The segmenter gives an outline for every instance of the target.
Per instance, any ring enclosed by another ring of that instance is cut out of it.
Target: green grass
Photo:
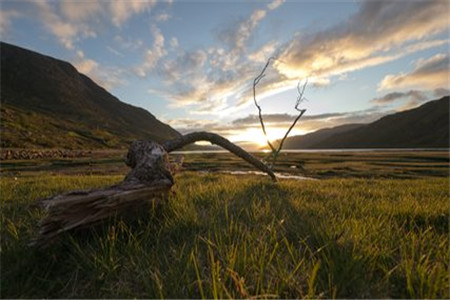
[[[1,178],[1,298],[224,298],[276,297],[287,298],[449,298],[449,178],[435,178],[407,180],[331,179],[316,181],[298,181],[284,180],[276,185],[263,177],[244,177],[224,175],[209,175],[188,172],[178,175],[168,203],[148,211],[130,223],[117,218],[94,231],[77,232],[63,236],[59,242],[44,250],[27,246],[43,213],[33,200],[70,190],[104,186],[120,181],[123,176],[49,176],[11,178]]]

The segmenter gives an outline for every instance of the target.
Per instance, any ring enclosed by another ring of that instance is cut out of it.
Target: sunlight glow
[[[238,133],[231,135],[229,138],[232,142],[243,141],[251,142],[255,144],[259,147],[267,146],[267,140],[263,133],[262,128],[247,128]],[[285,134],[288,128],[274,127],[270,127],[270,125],[267,129],[268,138],[272,142],[282,138]],[[293,129],[289,136],[300,135],[305,133],[302,130]]]

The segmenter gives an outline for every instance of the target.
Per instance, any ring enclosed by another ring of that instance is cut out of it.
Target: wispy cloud
[[[162,13],[161,13],[157,15],[156,14],[155,20],[158,22],[164,22],[168,21],[171,17],[172,16],[165,12],[164,12]]]
[[[282,5],[285,1],[286,0],[274,0],[274,1],[269,3],[267,6],[268,9],[273,10],[277,8]]]
[[[307,131],[316,130],[325,127],[330,127],[350,123],[368,123],[377,119],[386,114],[386,112],[375,107],[369,109],[357,111],[333,113],[326,113],[314,115],[306,115],[301,118],[298,127]],[[290,125],[296,117],[296,115],[286,114],[267,114],[263,116],[264,122],[270,127],[279,127],[286,128],[286,126]],[[237,119],[232,122],[233,125],[240,126],[260,127],[259,117],[256,115],[249,115],[246,117]]]
[[[102,4],[106,4],[98,1],[85,1],[81,4],[76,1],[69,1],[60,1],[60,10],[62,14],[68,21],[75,22],[82,22],[86,21],[102,12],[104,8],[102,8]]]
[[[7,34],[10,28],[12,20],[21,16],[21,13],[15,10],[6,10],[0,9],[0,36],[3,37]]]
[[[346,21],[338,25],[317,33],[299,34],[288,43],[280,53],[276,66],[280,73],[290,78],[321,76],[331,76],[365,68],[387,62],[428,46],[414,43],[431,37],[448,29],[448,4],[444,1],[368,1],[363,3],[358,11]]]
[[[122,86],[126,83],[123,77],[124,70],[119,68],[108,66],[102,66],[96,61],[92,59],[85,58],[84,55],[80,53],[74,63],[75,68],[81,73],[88,76],[97,83],[108,90],[110,90],[117,87]]]
[[[450,90],[447,88],[438,88],[434,90],[434,96],[437,97],[449,96],[450,94]]]
[[[440,53],[428,59],[421,59],[416,62],[415,69],[409,73],[403,73],[395,75],[392,74],[386,75],[379,85],[379,90],[397,89],[407,87],[418,87],[428,89],[434,89],[447,87],[449,83],[449,79],[450,61],[448,53]]]
[[[158,63],[163,57],[167,55],[167,51],[165,48],[165,38],[160,29],[155,25],[151,25],[151,31],[153,38],[153,44],[151,48],[146,50],[144,61],[136,69],[137,74],[142,77],[146,76],[148,71],[150,71],[154,69]]]
[[[95,38],[98,34],[98,30],[112,25],[119,28],[130,19],[134,16],[145,12],[149,13],[157,4],[158,0],[113,0],[109,1],[103,0],[84,1],[82,2],[70,0],[53,1],[47,0],[29,0],[37,6],[39,19],[48,31],[55,36],[62,45],[70,50],[75,48],[74,44],[79,41],[86,38]],[[35,14],[29,14],[27,18],[35,18]],[[160,14],[159,19],[169,18]],[[7,23],[9,19],[5,19],[2,23]]]
[[[204,50],[200,49],[186,51],[178,47],[178,40],[171,42],[172,49],[178,49],[177,54],[174,58],[168,58],[161,62],[158,71],[166,86],[164,90],[157,91],[152,88],[151,93],[156,93],[170,101],[172,107],[183,107],[187,105],[191,106],[189,110],[191,114],[223,114],[231,109],[236,109],[236,100],[245,96],[250,89],[249,83],[258,71],[262,55],[272,50],[267,46],[258,52],[252,53],[253,62],[247,59],[247,51],[253,32],[258,25],[266,16],[268,12],[267,8],[256,9],[245,19],[220,30],[218,36],[223,45],[216,45]],[[275,9],[281,5],[283,1],[274,1],[271,10]]]
[[[415,90],[411,90],[407,92],[395,92],[389,93],[381,97],[371,99],[370,101],[376,104],[382,104],[380,105],[389,104],[401,99],[409,98],[415,101],[423,101],[427,99],[427,98],[426,94],[422,91]]]
[[[113,24],[117,26],[120,26],[132,16],[136,14],[142,13],[146,11],[150,11],[157,3],[157,0],[113,0],[108,2]]]
[[[135,51],[140,49],[143,47],[144,43],[142,39],[133,39],[129,37],[124,37],[120,35],[115,35],[113,39],[117,46],[124,50],[130,51]]]
[[[74,41],[83,38],[96,37],[96,32],[92,30],[90,26],[85,23],[78,23],[70,22],[67,18],[63,18],[60,14],[56,13],[58,8],[56,4],[50,2],[35,0],[34,3],[38,7],[38,11],[40,15],[41,20],[48,31],[54,35],[63,46],[70,50],[74,50]]]
[[[168,121],[169,124],[181,132],[186,133],[196,131],[212,131],[231,139],[233,141],[239,141],[248,140],[264,142],[265,138],[262,132],[259,119],[257,115],[249,115],[245,117],[236,119],[226,124],[221,123],[215,120],[202,120],[180,119]],[[377,120],[385,115],[395,111],[383,111],[376,107],[365,110],[335,113],[327,113],[315,115],[303,116],[297,125],[292,131],[291,136],[315,131],[319,129],[326,128],[353,123],[369,123]],[[264,118],[267,129],[271,139],[277,139],[282,137],[296,116],[288,114],[266,114]]]

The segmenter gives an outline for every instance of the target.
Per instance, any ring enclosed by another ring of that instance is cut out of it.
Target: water
[[[294,175],[285,173],[281,173],[275,172],[276,177],[279,179],[286,179],[305,180],[316,180],[318,179],[298,175]],[[237,175],[261,175],[268,176],[266,173],[258,171],[223,171],[219,173],[223,173]]]
[[[260,171],[215,171],[212,173],[216,174],[218,173],[236,175],[256,175],[269,176],[265,173]],[[275,174],[278,179],[284,179],[305,180],[319,180],[315,178],[314,178],[297,175],[295,175],[284,173],[280,173],[276,172]],[[202,173],[210,173],[210,171],[202,171]]]
[[[333,153],[356,152],[407,152],[411,151],[413,152],[428,151],[443,152],[441,151],[449,152],[450,150],[449,148],[353,148],[347,149],[291,149],[281,150],[281,153]],[[171,153],[176,154],[195,154],[218,153],[216,154],[225,153],[229,153],[229,150],[191,150],[187,151],[175,151]],[[253,151],[248,151],[251,153],[269,153],[271,150],[255,150]]]

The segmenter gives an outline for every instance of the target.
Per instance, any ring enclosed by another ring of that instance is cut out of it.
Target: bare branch
[[[298,108],[298,107],[302,101],[303,103],[304,97],[303,99],[304,92],[308,82],[308,79],[306,79],[304,84],[301,90],[300,89],[300,80],[298,83],[297,88],[298,94],[297,101],[295,107],[296,110],[300,112],[302,111],[302,110]]]
[[[306,110],[304,109],[300,109],[299,106],[305,99],[303,96],[308,82],[307,78],[302,87],[300,87],[300,81],[298,82],[297,87],[298,95],[296,103],[295,108],[299,113],[291,125],[286,132],[284,136],[280,141],[277,148],[275,148],[268,138],[267,135],[265,126],[262,115],[262,110],[256,99],[256,86],[265,75],[265,71],[270,63],[270,61],[274,59],[273,57],[270,57],[259,75],[255,79],[253,85],[253,91],[254,103],[258,110],[259,118],[263,132],[266,138],[268,144],[272,152],[267,156],[272,158],[271,167],[274,165],[281,150],[286,139],[291,131],[297,123],[300,118],[302,117]]]
[[[259,118],[262,129],[267,142],[267,143],[271,149],[272,152],[276,151],[275,147],[273,145],[268,138],[262,114],[262,110],[256,99],[256,87],[260,80],[265,77],[265,72],[270,63],[270,61],[275,59],[272,57],[270,57],[259,75],[254,79],[253,88],[253,97],[256,108],[257,106]]]

